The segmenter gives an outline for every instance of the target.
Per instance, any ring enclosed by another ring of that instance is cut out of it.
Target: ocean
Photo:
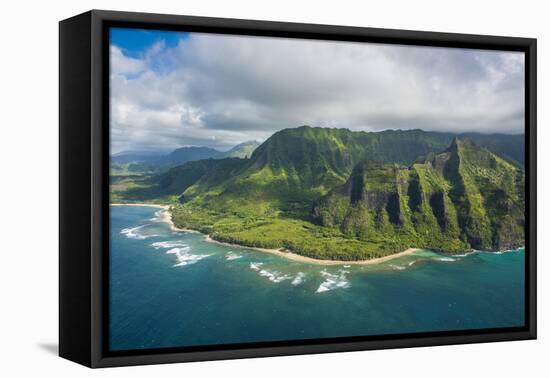
[[[324,266],[293,261],[277,256],[244,248],[207,243],[201,234],[172,231],[167,223],[162,222],[160,209],[140,206],[111,206],[110,263],[109,345],[111,351],[172,347],[360,336],[524,326],[524,249],[494,253],[481,251],[453,256],[427,251],[420,251],[379,264]]]

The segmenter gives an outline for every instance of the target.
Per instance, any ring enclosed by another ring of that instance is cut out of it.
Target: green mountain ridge
[[[227,151],[220,151],[210,147],[188,146],[175,149],[169,153],[151,152],[126,151],[113,155],[111,159],[111,175],[156,174],[165,172],[169,169],[175,167],[191,162],[202,160],[211,159],[240,158],[245,159],[252,155],[253,151],[261,144],[256,141],[248,141],[236,145]]]
[[[338,226],[344,234],[366,240],[396,238],[406,240],[411,244],[419,247],[449,251],[458,251],[471,249],[498,250],[515,248],[524,244],[523,172],[519,169],[486,149],[477,147],[474,143],[468,140],[461,141],[455,138],[448,149],[438,154],[430,154],[409,167],[368,161],[359,163],[345,184],[333,190],[319,201],[313,208],[314,219],[323,226]]]
[[[162,157],[155,162],[156,165],[163,166],[171,167],[181,165],[187,162],[200,160],[207,159],[218,159],[224,157],[222,152],[212,148],[206,147],[199,147],[190,146],[179,148]]]
[[[219,184],[229,178],[243,167],[247,160],[239,158],[232,158],[214,159],[210,158],[196,161],[190,161],[184,164],[169,169],[165,172],[153,176],[139,177],[133,181],[138,185],[124,191],[122,200],[133,201],[145,201],[156,200],[156,202],[169,201],[174,201],[176,195],[178,202],[185,202],[185,197],[183,194],[188,188],[196,184],[202,179],[210,185]]]
[[[189,162],[207,159],[241,158],[248,158],[260,144],[258,141],[247,141],[234,146],[229,150],[224,152],[208,147],[199,147],[191,146],[179,148],[164,156],[158,159],[154,164],[167,167],[174,167]]]
[[[256,148],[262,144],[257,141],[248,141],[239,144],[235,146],[229,150],[223,153],[222,158],[246,158],[250,157]]]
[[[231,195],[250,200],[256,198],[262,201],[271,201],[278,210],[290,210],[298,208],[310,208],[310,203],[326,193],[331,189],[345,182],[358,162],[368,160],[409,165],[413,163],[419,156],[442,151],[450,145],[453,137],[446,134],[424,132],[420,130],[369,132],[355,132],[345,129],[316,128],[304,126],[298,128],[284,129],[274,134],[255,150],[250,159],[235,175],[215,191],[216,197],[220,194]],[[199,182],[200,190],[191,190],[187,195],[206,194],[206,187]]]
[[[166,172],[134,181],[129,190],[112,190],[112,199],[127,201],[152,201],[173,204],[173,219],[177,226],[204,231],[217,240],[264,248],[285,248],[310,257],[326,259],[355,260],[382,256],[411,247],[428,248],[451,252],[479,249],[501,249],[523,244],[523,169],[517,160],[490,152],[496,148],[509,144],[516,136],[481,138],[482,142],[490,141],[491,145],[485,148],[447,133],[426,132],[419,130],[372,132],[355,132],[345,129],[314,128],[305,126],[278,131],[256,148],[249,158],[235,159],[208,159],[191,162],[172,168]]]

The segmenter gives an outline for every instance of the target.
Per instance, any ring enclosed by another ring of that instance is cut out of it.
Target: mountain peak
[[[246,141],[239,144],[235,146],[228,151],[224,153],[223,157],[229,157],[246,158],[251,156],[252,154],[261,143],[252,139],[251,141]]]
[[[323,226],[338,226],[343,233],[355,237],[370,240],[384,234],[390,238],[413,231],[422,233],[426,229],[430,230],[430,237],[421,236],[426,244],[422,247],[448,250],[462,250],[470,248],[496,250],[514,248],[523,244],[523,178],[522,171],[486,149],[478,146],[468,139],[453,138],[449,147],[443,152],[430,154],[408,167],[392,164],[383,164],[367,160],[359,162],[354,168],[346,183],[333,189],[315,204],[312,213],[313,218]]]

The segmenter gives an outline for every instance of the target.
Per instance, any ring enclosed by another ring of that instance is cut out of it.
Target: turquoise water
[[[160,210],[148,207],[111,207],[110,296],[110,349],[119,350],[338,337],[524,326],[524,249],[499,253],[477,252],[460,256],[447,256],[428,251],[422,251],[381,264],[366,266],[323,266],[301,263],[264,253],[205,242],[201,234],[175,232],[159,219]]]

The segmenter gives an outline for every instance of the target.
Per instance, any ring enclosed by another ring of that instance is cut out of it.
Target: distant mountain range
[[[192,146],[179,148],[169,153],[153,152],[125,151],[119,153],[112,156],[111,161],[114,165],[132,164],[136,167],[142,167],[146,171],[151,171],[160,168],[168,168],[180,165],[190,161],[195,161],[205,159],[221,159],[229,157],[244,158],[249,157],[252,153],[260,144],[258,141],[248,141],[235,146],[228,151],[224,152],[208,147],[198,147]]]
[[[493,250],[520,246],[524,241],[523,165],[524,147],[523,135],[438,133],[418,130],[371,132],[355,132],[345,129],[314,128],[305,126],[282,130],[274,134],[252,152],[249,158],[219,158],[212,160],[187,161],[164,172],[135,181],[127,190],[113,190],[112,195],[115,200],[136,201],[153,201],[177,204],[173,209],[173,218],[177,225],[209,233],[214,239],[250,246],[270,248],[285,248],[310,257],[344,260],[355,260],[381,256],[411,247],[428,248],[451,252],[468,250],[472,248]],[[184,154],[172,162],[189,158]]]
[[[111,157],[111,162],[116,164],[137,163],[144,163],[156,160],[163,156],[166,153],[155,151],[151,152],[145,151],[123,151],[115,154]]]

